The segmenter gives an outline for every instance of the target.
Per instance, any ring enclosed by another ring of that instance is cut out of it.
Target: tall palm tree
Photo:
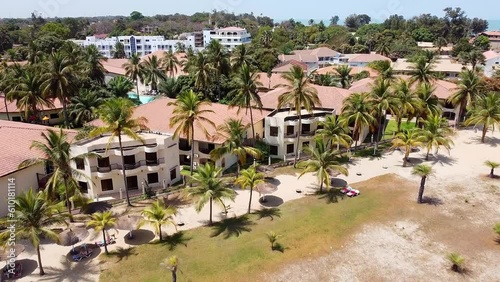
[[[237,174],[239,174],[241,166],[246,163],[247,154],[255,158],[260,158],[262,154],[259,149],[244,145],[243,140],[246,134],[246,130],[248,126],[244,126],[241,120],[237,120],[231,118],[222,125],[217,128],[218,136],[223,138],[227,140],[223,145],[215,149],[210,152],[210,156],[212,160],[216,161],[222,158],[227,154],[230,154],[236,156],[238,160],[237,163]]]
[[[112,97],[121,98],[129,98],[128,93],[133,90],[134,86],[132,82],[132,81],[125,77],[121,76],[117,76],[110,80],[107,85],[108,91],[111,93]]]
[[[251,48],[249,48],[247,44],[243,44],[238,46],[233,50],[233,51],[231,59],[230,59],[233,70],[237,70],[241,69],[243,65],[251,66],[255,64],[255,61],[253,56],[253,52]]]
[[[391,42],[389,42],[386,38],[385,40],[381,40],[377,45],[375,51],[383,56],[389,56],[391,53]]]
[[[442,111],[439,102],[439,98],[434,94],[435,88],[431,84],[425,83],[420,83],[416,90],[416,94],[418,97],[419,101],[418,105],[416,109],[416,121],[418,125],[421,119],[426,120],[428,115],[441,115]]]
[[[123,98],[113,98],[108,100],[98,108],[97,113],[99,117],[104,124],[104,126],[92,130],[89,135],[91,137],[98,136],[106,133],[111,134],[110,138],[108,142],[108,148],[116,137],[118,138],[119,145],[122,163],[122,171],[128,206],[131,206],[128,189],[126,173],[124,163],[125,165],[122,142],[122,135],[128,136],[130,138],[137,141],[144,142],[141,136],[137,132],[137,130],[146,128],[147,119],[143,117],[133,118],[134,105],[129,99]]]
[[[316,137],[326,141],[326,144],[329,149],[333,149],[333,144],[337,144],[337,151],[341,145],[345,147],[349,147],[352,142],[352,138],[348,135],[350,131],[346,124],[341,121],[340,118],[335,115],[330,115],[325,117],[325,121],[319,123],[322,128],[317,130]]]
[[[55,205],[48,199],[46,194],[41,191],[36,193],[31,189],[28,191],[18,196],[14,201],[14,218],[5,218],[0,220],[0,224],[6,226],[14,220],[16,221],[14,232],[17,239],[27,238],[36,250],[38,261],[39,273],[41,276],[45,274],[42,263],[40,245],[41,238],[46,238],[58,242],[60,237],[52,229],[54,225],[65,224],[65,219],[67,215],[61,209],[61,205]],[[0,233],[0,239],[5,239],[12,237],[10,229]]]
[[[376,119],[372,114],[372,110],[371,101],[370,97],[368,93],[354,93],[348,97],[344,100],[344,104],[342,110],[342,120],[345,125],[350,125],[348,124],[354,123],[353,134],[353,140],[355,140],[355,149],[357,146],[362,128],[367,127],[372,127],[376,123]]]
[[[411,84],[407,81],[403,79],[399,79],[398,83],[394,87],[394,103],[393,110],[397,117],[397,131],[400,132],[401,130],[401,124],[403,117],[407,117],[409,119],[415,115],[419,106],[421,102],[420,101],[417,94],[411,89]]]
[[[193,175],[194,153],[194,141],[195,127],[203,132],[208,137],[208,132],[204,125],[207,124],[215,129],[215,124],[204,115],[215,112],[209,109],[211,103],[207,101],[202,101],[197,94],[192,91],[187,91],[179,95],[178,99],[174,102],[169,102],[167,106],[174,106],[173,115],[168,126],[172,127],[176,127],[174,134],[174,138],[185,137],[191,147],[190,168],[190,174]]]
[[[377,131],[377,138],[375,139],[377,146],[379,141],[381,138],[382,132],[385,127],[385,123],[387,111],[396,112],[397,106],[397,101],[391,90],[391,81],[382,79],[378,78],[380,79],[375,80],[370,93],[370,97],[372,105],[372,114],[374,118],[376,118],[375,128]]]
[[[88,75],[88,77],[102,85],[104,84],[105,80],[105,75],[106,71],[103,65],[102,66],[102,61],[108,61],[107,57],[101,54],[95,45],[90,45],[84,49],[82,59],[83,57],[83,64],[84,73]]]
[[[481,142],[484,143],[486,134],[490,127],[494,131],[496,126],[500,126],[500,94],[492,92],[484,96],[479,96],[476,100],[470,113],[470,117],[464,122],[468,126],[473,124],[475,126],[481,125],[483,127],[482,132]]]
[[[461,62],[465,65],[470,64],[472,67],[472,71],[476,71],[477,64],[478,65],[484,65],[486,57],[483,55],[483,51],[477,48],[474,48],[474,49],[468,52],[461,52],[458,57]]]
[[[69,120],[67,112],[67,105],[71,96],[75,95],[76,89],[75,66],[72,62],[72,59],[61,52],[52,52],[47,59],[42,78],[43,82],[42,85],[43,93],[48,96],[59,99],[61,102],[63,107],[64,125],[69,128]]]
[[[41,135],[42,135],[44,141],[33,141],[29,149],[34,149],[40,153],[40,157],[24,160],[18,167],[23,168],[38,164],[51,165],[53,168],[53,172],[47,182],[47,193],[49,197],[53,198],[57,189],[62,182],[65,192],[65,200],[68,213],[72,222],[70,200],[72,187],[77,187],[75,177],[84,177],[82,173],[72,167],[71,163],[83,158],[93,155],[91,154],[84,154],[76,156],[72,156],[71,151],[71,146],[72,144],[67,135],[62,129],[57,130],[48,129],[46,134],[44,131]]]
[[[170,78],[168,77],[158,85],[158,89],[160,93],[170,98],[175,98],[177,97],[179,93],[183,92],[182,90],[187,87],[183,86],[178,79],[174,78]]]
[[[87,89],[81,89],[79,95],[72,97],[70,103],[68,107],[69,115],[72,119],[77,127],[81,126],[90,121],[97,118],[96,111],[105,101],[104,96],[100,92]]]
[[[392,149],[400,148],[404,148],[405,152],[405,155],[403,159],[403,167],[406,167],[409,159],[409,155],[412,149],[412,148],[416,147],[421,146],[423,142],[423,138],[415,128],[410,130],[405,130],[397,134],[395,139],[392,140]]]
[[[144,77],[144,69],[142,64],[141,63],[141,59],[138,55],[134,53],[123,66],[124,67],[126,72],[125,75],[127,77],[136,83],[136,87],[137,95],[139,95],[140,94],[139,89],[139,81],[142,81]]]
[[[392,82],[395,78],[394,73],[394,71],[391,64],[391,61],[385,60],[378,60],[368,64],[368,68],[369,67],[376,71],[381,79],[388,80]]]
[[[413,175],[417,175],[421,177],[421,181],[418,196],[417,203],[421,204],[423,201],[423,195],[425,187],[426,180],[429,176],[433,174],[433,170],[431,169],[433,168],[428,165],[424,164],[421,164],[417,165],[413,168],[412,173]]]
[[[459,112],[459,118],[461,122],[464,118],[466,113],[467,106],[473,106],[474,102],[479,95],[481,91],[481,80],[477,73],[471,70],[464,70],[460,75],[460,79],[456,94],[455,92],[449,99],[452,104],[460,107]]]
[[[213,66],[209,62],[209,58],[202,52],[200,52],[194,55],[192,60],[188,60],[186,67],[189,73],[193,75],[194,79],[195,88],[200,91],[203,91],[206,97],[207,97],[210,91],[210,87],[212,82],[212,73],[214,70]]]
[[[428,61],[426,57],[419,56],[415,61],[413,65],[409,67],[412,69],[411,79],[412,83],[416,82],[421,83],[430,83],[434,80],[438,78],[437,73],[433,71],[434,67],[434,63]]]
[[[277,109],[288,108],[295,110],[299,121],[298,126],[299,134],[302,126],[302,109],[309,113],[311,113],[316,106],[321,106],[321,101],[319,100],[317,90],[312,85],[309,77],[305,74],[303,69],[299,66],[293,66],[289,72],[282,74],[282,77],[287,83],[279,86],[285,88],[285,92],[278,97],[278,102]],[[297,135],[294,160],[294,167],[296,166],[298,155],[300,140],[300,134]]]
[[[46,108],[53,107],[53,103],[52,100],[48,99],[41,90],[42,81],[40,75],[36,73],[35,69],[31,68],[25,68],[23,74],[16,81],[16,85],[13,90],[10,94],[17,100],[17,106],[20,110],[24,112],[24,117],[25,121],[29,121],[29,118],[31,115],[35,117],[36,121],[40,120],[39,112],[39,108]]]
[[[172,50],[167,51],[169,52],[164,52],[164,57],[160,60],[162,60],[162,65],[166,72],[169,73],[171,78],[173,78],[175,73],[178,71],[178,67],[180,64],[180,62],[175,53],[172,52]]]
[[[229,73],[230,67],[230,60],[229,55],[226,49],[219,41],[215,40],[211,40],[206,49],[210,64],[215,72],[215,77],[217,96],[218,100],[222,99],[221,98],[220,87],[220,82],[221,76]]]
[[[222,173],[222,168],[216,168],[213,164],[207,163],[206,165],[198,167],[194,175],[190,176],[192,182],[198,184],[194,187],[188,187],[185,191],[188,196],[196,198],[195,208],[198,213],[208,202],[210,207],[209,218],[209,225],[213,224],[212,218],[213,206],[213,202],[225,208],[224,200],[229,200],[234,201],[236,194],[234,190],[225,186],[220,177]]]
[[[253,119],[253,112],[252,107],[254,107],[261,110],[263,106],[259,95],[258,94],[258,89],[263,86],[259,79],[260,75],[251,71],[249,67],[246,63],[243,63],[238,73],[233,76],[233,81],[235,85],[235,89],[228,94],[235,97],[230,101],[230,107],[238,106],[238,115],[243,107],[245,110],[250,112],[250,117],[252,132],[252,136],[255,141],[256,137]]]
[[[352,80],[352,76],[351,74],[352,68],[347,65],[341,65],[334,69],[335,71],[335,75],[338,77],[342,88],[346,89],[349,88]]]
[[[173,216],[177,213],[177,209],[172,206],[165,206],[164,202],[158,199],[155,203],[154,201],[151,206],[143,210],[141,214],[146,217],[141,220],[138,226],[138,228],[146,224],[149,224],[154,226],[157,234],[159,235],[159,240],[162,241],[162,232],[161,227],[168,224],[174,226],[177,231],[177,228]]]
[[[427,150],[425,159],[428,160],[431,149],[435,148],[437,154],[439,147],[443,147],[449,151],[454,143],[453,142],[450,137],[452,133],[452,129],[449,127],[447,119],[442,117],[440,114],[432,115],[428,115],[426,120],[423,120],[423,129],[419,129],[419,135],[422,136],[422,141],[424,146]]]
[[[499,167],[500,167],[500,163],[488,160],[484,162],[484,165],[490,168],[489,178],[493,178],[495,177],[494,170]]]
[[[304,174],[313,172],[316,173],[320,187],[319,193],[323,193],[323,187],[325,184],[328,190],[331,182],[330,180],[332,172],[338,172],[348,177],[348,170],[344,167],[339,164],[336,160],[336,152],[329,149],[327,147],[322,141],[316,142],[316,148],[312,149],[308,147],[304,149],[311,157],[307,160],[299,162],[298,167],[304,170],[299,174],[299,178],[303,176]]]
[[[241,171],[241,175],[236,179],[235,184],[240,186],[243,189],[248,188],[246,187],[250,188],[250,194],[248,208],[247,214],[251,212],[251,208],[253,189],[254,189],[260,184],[261,184],[265,183],[263,174],[257,172],[254,166],[251,166],[250,168]]]
[[[153,55],[141,63],[144,73],[144,79],[145,83],[151,86],[151,90],[152,90],[156,91],[158,88],[158,84],[166,78],[163,68],[161,60],[155,55]]]
[[[117,223],[117,219],[113,214],[111,211],[106,211],[104,212],[97,212],[91,215],[91,219],[87,222],[87,227],[91,227],[92,228],[97,232],[102,232],[103,237],[103,241],[106,254],[109,254],[107,247],[106,229],[107,230],[115,227]]]

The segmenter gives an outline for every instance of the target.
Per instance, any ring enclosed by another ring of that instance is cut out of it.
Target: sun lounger
[[[77,254],[72,257],[74,261],[78,262],[85,258],[88,258],[92,256],[93,250],[91,249],[86,249],[88,250],[83,250],[81,251]]]

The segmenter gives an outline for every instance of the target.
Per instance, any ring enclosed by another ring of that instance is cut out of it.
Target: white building
[[[181,180],[180,169],[178,159],[178,145],[169,134],[153,133],[139,133],[140,137],[143,138],[144,143],[122,135],[122,142],[124,157],[124,162],[122,160],[117,137],[112,143],[108,144],[109,136],[104,136],[75,143],[72,147],[71,153],[76,156],[88,153],[93,153],[98,155],[75,161],[72,166],[82,173],[82,177],[77,177],[81,192],[93,199],[105,200],[115,198],[124,197],[126,189],[140,195],[147,184],[152,188],[165,188]],[[127,187],[125,187],[122,168],[125,168]]]
[[[231,51],[237,46],[244,44],[247,44],[251,43],[251,37],[250,33],[248,33],[246,29],[237,27],[228,27],[219,29],[211,30],[203,30],[203,37],[204,45],[207,46],[211,40],[217,40],[224,46]]]
[[[484,57],[485,55],[484,73],[486,77],[492,77],[496,70],[500,70],[500,54],[494,51],[488,51],[483,53]]]
[[[312,71],[319,68],[324,67],[335,64],[344,63],[347,59],[340,53],[329,48],[325,47],[320,47],[315,49],[295,50],[289,55],[282,54],[278,57],[281,62],[294,61],[300,62],[306,64],[309,71]]]

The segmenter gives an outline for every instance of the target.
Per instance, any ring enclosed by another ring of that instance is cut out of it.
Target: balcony
[[[308,139],[312,138],[313,136],[314,138],[315,132],[316,131],[304,131],[300,133],[301,137]]]
[[[146,166],[151,167],[155,167],[165,163],[164,157],[156,160],[142,160],[138,162],[131,164],[133,163],[124,164],[125,171],[126,170],[131,170]]]
[[[302,124],[312,124],[318,121],[318,118],[316,117],[313,117],[309,118],[303,118],[302,120]]]
[[[118,164],[112,164],[109,166],[102,166],[104,167],[92,166],[91,168],[91,172],[106,173],[108,173],[112,171],[113,170],[121,170],[122,168],[122,166]]]

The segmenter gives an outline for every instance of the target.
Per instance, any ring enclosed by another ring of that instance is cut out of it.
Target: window
[[[293,135],[295,130],[295,126],[287,126],[287,128],[286,135],[289,136]]]
[[[270,151],[270,155],[277,156],[278,154],[278,146],[271,146],[269,147]]]
[[[85,164],[84,159],[80,158],[76,158],[75,160],[76,166],[76,168],[80,170],[84,170],[85,168]]]
[[[311,127],[310,124],[303,124],[302,127],[302,133],[306,133],[306,134],[310,132],[311,131]]]
[[[149,184],[154,183],[159,183],[159,178],[158,173],[151,173],[147,174],[147,180]]]
[[[19,116],[13,116],[12,119],[12,121],[17,121],[18,122],[22,121],[21,117]]]
[[[59,113],[54,113],[50,114],[50,119],[58,119],[59,117]]]
[[[98,158],[98,167],[110,167],[109,157],[104,157],[102,158]]]
[[[146,158],[146,164],[149,165],[156,165],[158,164],[157,153],[147,153],[145,154]]]
[[[304,149],[310,147],[310,142],[303,142],[302,145],[302,149]]]
[[[112,179],[104,179],[106,180],[101,180],[101,188],[103,192],[106,191],[110,191],[114,190],[113,186],[113,182]]]
[[[130,190],[137,190],[139,187],[138,183],[138,179],[137,176],[130,176],[126,178],[127,184],[127,189]]]
[[[170,170],[170,180],[172,181],[177,178],[177,172],[175,167],[174,169]]]
[[[278,127],[275,127],[271,126],[270,129],[270,136],[275,137],[279,136],[278,135]]]
[[[135,155],[130,155],[132,156],[124,156],[124,164],[127,165],[135,165]]]
[[[287,147],[287,154],[291,154],[294,153],[294,144],[288,144]]]
[[[88,193],[88,183],[86,182],[79,181],[78,184],[79,184],[79,188],[81,193]]]

